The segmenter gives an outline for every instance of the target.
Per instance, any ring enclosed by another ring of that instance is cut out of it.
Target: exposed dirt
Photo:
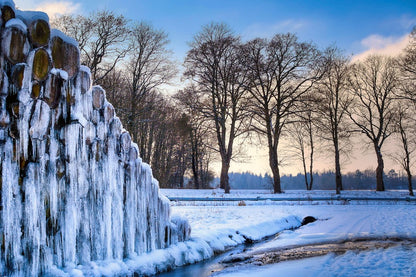
[[[416,246],[416,242],[411,240],[395,238],[385,240],[377,239],[378,240],[370,239],[360,239],[352,241],[347,241],[319,244],[307,245],[288,248],[284,248],[269,250],[266,252],[258,252],[246,253],[233,256],[230,256],[222,261],[222,263],[229,264],[225,267],[246,264],[252,264],[261,266],[264,265],[277,263],[285,261],[302,259],[325,255],[331,253],[338,255],[343,254],[348,251],[363,251],[383,248],[384,249],[396,246],[407,246],[412,247]]]

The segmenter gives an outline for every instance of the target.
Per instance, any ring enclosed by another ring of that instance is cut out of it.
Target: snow
[[[5,25],[5,28],[15,27],[19,28],[22,32],[26,34],[27,32],[27,27],[23,21],[19,19],[15,18],[8,20]]]
[[[62,32],[61,31],[56,29],[52,29],[51,32],[51,41],[53,37],[58,37],[62,39],[66,43],[74,45],[76,47],[78,47],[79,43],[74,39],[66,35]]]
[[[31,22],[38,20],[43,20],[47,22],[49,22],[49,17],[46,13],[39,11],[23,11],[17,10],[16,13],[16,18],[18,18],[25,22],[28,26]]]
[[[329,254],[324,256],[305,259],[298,261],[287,261],[276,264],[263,266],[250,266],[237,270],[233,268],[212,276],[225,277],[255,276],[262,277],[274,277],[277,273],[280,276],[300,276],[304,277],[313,276],[319,276],[323,277],[330,276],[416,276],[416,248],[411,248],[399,246],[386,249],[379,249],[359,252],[349,251],[342,255]]]

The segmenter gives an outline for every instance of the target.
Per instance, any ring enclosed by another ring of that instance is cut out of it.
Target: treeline
[[[79,41],[83,64],[90,67],[95,84],[103,86],[123,123],[139,146],[141,158],[152,165],[154,175],[163,187],[184,187],[185,177],[190,176],[194,188],[207,187],[213,176],[209,165],[215,157],[221,160],[220,186],[226,193],[230,191],[229,171],[232,160],[241,154],[236,147],[237,141],[246,139],[259,140],[267,147],[274,193],[282,192],[280,167],[282,163],[282,141],[290,141],[293,156],[298,157],[303,166],[303,175],[306,188],[310,190],[315,184],[313,163],[318,143],[331,150],[334,162],[334,187],[339,194],[346,184],[341,171],[341,155],[351,150],[351,136],[359,136],[371,146],[377,158],[376,189],[381,192],[385,187],[383,146],[387,140],[395,140],[398,151],[395,158],[407,174],[409,193],[413,195],[411,167],[415,144],[414,138],[416,91],[416,29],[412,33],[410,43],[400,57],[371,56],[361,61],[352,62],[350,58],[335,47],[320,49],[311,42],[302,42],[294,33],[278,34],[269,39],[259,37],[245,42],[226,25],[214,23],[205,26],[193,37],[183,64],[185,70],[181,77],[187,83],[186,87],[169,97],[161,93],[161,88],[171,82],[178,72],[168,47],[168,35],[145,22],[132,22],[109,11],[104,11],[85,16],[63,16],[56,19],[54,25]]]
[[[272,177],[268,174],[260,175],[247,172],[239,173],[231,172],[229,175],[231,189],[233,189],[273,190],[273,184]],[[344,190],[371,190],[376,188],[376,176],[374,170],[367,169],[363,171],[357,170],[354,172],[350,172],[343,174]],[[399,173],[392,169],[388,173],[384,175],[386,189],[393,190],[402,190],[408,188],[407,174]],[[318,172],[314,173],[315,184],[314,189],[319,190],[333,190],[335,186],[335,172],[331,171],[324,172]],[[305,190],[306,188],[303,174],[300,173],[296,175],[284,175],[281,177],[282,187],[283,190]],[[212,184],[213,187],[219,186],[219,180],[217,177]],[[413,177],[413,181],[415,181],[416,177]]]

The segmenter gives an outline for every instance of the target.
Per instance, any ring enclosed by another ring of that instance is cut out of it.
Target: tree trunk
[[[377,165],[378,163],[376,170],[376,180],[377,184],[376,191],[385,191],[385,189],[383,177],[384,167],[384,163],[380,148],[378,145],[375,145],[375,149],[377,157]]]
[[[334,140],[335,156],[335,172],[336,190],[336,194],[340,194],[341,190],[343,190],[342,181],[341,169],[340,164],[340,158],[338,142],[337,140]]]
[[[412,176],[410,170],[410,168],[407,168],[406,170],[408,181],[408,186],[409,194],[410,196],[414,196],[412,184]]]
[[[229,162],[223,160],[222,163],[220,181],[220,188],[224,189],[224,192],[228,194],[229,192],[230,194],[230,189],[228,173],[230,165]]]
[[[275,149],[271,146],[269,146],[269,161],[270,167],[272,171],[273,177],[273,181],[274,193],[282,193],[281,186],[280,178],[280,174],[278,164],[278,160],[277,149]]]
[[[310,114],[308,124],[309,124],[308,128],[309,130],[310,148],[310,180],[308,190],[312,190],[313,182],[313,164],[314,146],[313,140],[312,125],[312,119]]]

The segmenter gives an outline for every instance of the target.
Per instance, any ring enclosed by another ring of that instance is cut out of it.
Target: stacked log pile
[[[125,131],[111,104],[106,99],[104,90],[98,86],[93,86],[89,69],[80,65],[80,53],[76,42],[57,30],[51,30],[46,14],[35,12],[24,12],[16,10],[12,1],[0,1],[1,9],[0,102],[0,203],[0,273],[4,275],[20,273],[26,275],[35,275],[49,272],[52,268],[74,267],[94,261],[109,259],[123,259],[168,246],[189,237],[189,225],[185,223],[175,224],[170,218],[169,200],[160,195],[157,181],[153,179],[150,167],[141,161],[137,146],[131,140],[129,133]]]

